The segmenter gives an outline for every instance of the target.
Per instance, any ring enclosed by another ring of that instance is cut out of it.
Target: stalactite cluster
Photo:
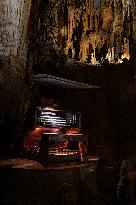
[[[82,1],[70,0],[61,0],[57,1],[49,1],[48,5],[48,9],[42,8],[40,20],[41,26],[42,31],[39,38],[41,43],[39,46],[40,53],[42,54],[44,59],[49,57],[48,52],[52,53],[54,56],[53,52],[58,56],[61,52],[68,58],[93,64],[101,63],[105,58],[111,63],[116,63],[122,62],[122,59],[125,58],[130,59],[130,49],[131,39],[136,37],[135,30],[135,6],[135,2],[132,0],[86,0]],[[46,18],[44,18],[45,14],[45,10],[47,11]]]

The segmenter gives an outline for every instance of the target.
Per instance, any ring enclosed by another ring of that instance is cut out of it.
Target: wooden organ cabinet
[[[87,145],[88,141],[86,136],[81,133],[81,114],[78,112],[73,112],[62,110],[57,110],[45,107],[38,107],[37,109],[36,120],[36,129],[33,133],[34,134],[29,135],[25,138],[24,145],[24,151],[26,155],[30,155],[33,159],[34,156],[44,162],[53,161],[51,162],[56,162],[65,161],[65,162],[72,161],[87,161]],[[38,133],[35,137],[36,130],[38,130],[39,130],[39,135]]]

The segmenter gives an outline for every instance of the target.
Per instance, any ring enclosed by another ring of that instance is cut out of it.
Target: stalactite
[[[104,45],[106,41],[111,51],[114,46],[114,51],[117,55],[112,55],[112,62],[115,62],[113,57],[118,56],[121,51],[122,53],[123,39],[128,38],[130,31],[130,26],[132,23],[130,23],[131,13],[133,13],[133,38],[134,36],[136,40],[136,24],[134,19],[136,19],[133,5],[135,4],[134,0],[104,0],[98,1],[86,0],[82,1],[72,0],[62,0],[57,1],[49,1],[48,14],[48,24],[47,22],[47,18],[45,24],[47,29],[46,32],[47,35],[45,39],[47,46],[48,37],[50,36],[51,43],[48,44],[54,48],[52,49],[62,50],[69,59],[69,50],[73,51],[72,52],[72,59],[76,54],[75,43],[78,47],[79,51],[77,59],[85,62],[89,55],[86,51],[88,50],[89,44],[93,44],[92,39],[94,35],[97,36],[97,45],[99,51]],[[82,32],[81,36],[77,39],[77,35],[75,35],[75,30],[79,30],[79,26],[81,26],[80,32]],[[125,15],[127,17],[125,20]],[[126,24],[126,27],[123,26]]]

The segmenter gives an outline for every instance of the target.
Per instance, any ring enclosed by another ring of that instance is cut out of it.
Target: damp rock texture
[[[25,116],[29,100],[29,94],[31,74],[31,69],[30,60],[30,56],[28,50],[28,45],[29,21],[31,5],[31,0],[6,0],[0,2],[0,139],[1,143],[0,148],[0,154],[9,154],[15,145],[16,141],[20,134]]]

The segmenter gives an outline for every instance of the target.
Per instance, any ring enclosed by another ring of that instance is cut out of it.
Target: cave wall
[[[0,100],[0,142],[0,154],[11,154],[17,142],[21,132],[30,96],[31,78],[31,64],[29,60],[28,43],[29,21],[31,6],[31,0],[6,0],[0,2],[0,21],[1,25],[0,30]]]

